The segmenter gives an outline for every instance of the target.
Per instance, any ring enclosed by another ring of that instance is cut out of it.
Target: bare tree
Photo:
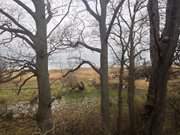
[[[95,3],[95,7],[94,9],[92,8],[90,3],[86,0],[82,0],[82,1],[86,8],[89,14],[95,19],[97,23],[99,28],[100,42],[101,47],[99,48],[93,47],[89,45],[82,40],[75,43],[71,43],[72,48],[73,47],[82,46],[92,51],[96,52],[100,54],[100,69],[97,69],[93,64],[88,61],[86,61],[82,60],[82,61],[78,67],[74,69],[78,69],[81,65],[85,64],[89,64],[95,71],[99,73],[100,77],[101,87],[101,111],[102,121],[102,125],[104,129],[104,133],[109,135],[110,134],[110,119],[109,100],[108,81],[108,42],[109,36],[115,20],[117,14],[120,8],[123,4],[125,0],[117,1],[117,5],[112,16],[110,18],[107,19],[108,14],[107,16],[108,4],[113,1],[107,0],[96,0]],[[107,23],[107,20],[109,19],[109,23]]]
[[[5,34],[8,33],[11,35],[12,39],[18,38],[22,40],[35,51],[35,63],[33,64],[28,61],[24,60],[8,59],[17,62],[21,62],[27,67],[33,67],[30,71],[32,72],[32,69],[34,74],[37,78],[38,89],[39,95],[39,103],[37,115],[37,122],[39,127],[42,131],[42,133],[51,133],[49,132],[53,127],[53,121],[51,109],[51,95],[49,82],[48,69],[48,45],[47,40],[55,30],[61,23],[69,11],[70,5],[72,1],[70,1],[70,2],[67,13],[62,17],[57,25],[48,33],[47,32],[47,27],[53,16],[53,11],[49,0],[30,0],[33,5],[35,10],[20,0],[12,0],[12,3],[13,2],[25,11],[29,14],[31,18],[34,22],[35,23],[34,30],[31,30],[27,27],[21,23],[19,22],[19,18],[17,18],[9,13],[8,12],[5,8],[0,8],[0,14],[6,18],[4,21],[1,21],[0,30],[1,30],[1,34]],[[24,67],[19,71],[22,71],[18,74],[25,72]],[[27,78],[22,85],[28,81],[31,77]],[[16,77],[14,77],[10,79],[14,79]]]
[[[117,14],[120,8],[123,4],[125,0],[121,0],[116,7],[113,14],[111,19],[110,20],[109,26],[108,27],[106,23],[107,19],[107,5],[109,4],[110,0],[102,0],[96,1],[96,9],[97,9],[98,9],[98,2],[100,7],[100,13],[102,14],[99,14],[98,10],[95,10],[97,11],[95,13],[88,3],[87,0],[82,0],[88,12],[95,18],[99,25],[100,41],[101,45],[101,49],[99,50],[98,51],[100,54],[100,73],[101,91],[101,107],[102,123],[105,130],[105,134],[111,134],[110,131],[110,117],[109,104],[109,100],[108,81],[108,41],[111,30]],[[92,49],[94,50],[96,49]],[[97,52],[97,48],[96,50]]]
[[[121,95],[123,79],[122,77],[125,64],[126,66],[127,64],[128,72],[128,102],[129,110],[130,130],[130,134],[136,134],[136,116],[134,96],[135,96],[135,59],[143,52],[148,50],[148,49],[145,45],[145,35],[147,35],[147,29],[145,28],[146,24],[146,20],[147,16],[146,13],[142,13],[144,10],[146,0],[137,0],[133,2],[129,0],[127,0],[127,3],[128,15],[123,15],[123,7],[120,11],[117,17],[117,22],[115,26],[113,31],[111,32],[112,36],[111,40],[115,41],[115,43],[119,44],[119,48],[121,48],[121,55],[119,56],[115,50],[114,48],[113,51],[116,57],[120,64],[119,86],[119,97],[118,102],[119,114],[117,123],[118,129],[118,134],[120,134],[121,122],[121,110],[122,112],[121,105],[122,99]]]
[[[114,55],[115,55],[115,58],[117,62],[120,66],[119,71],[119,76],[118,80],[119,78],[118,93],[118,108],[117,125],[117,129],[116,133],[120,135],[121,133],[122,114],[122,101],[123,101],[122,97],[123,81],[124,71],[125,65],[127,61],[126,52],[127,54],[128,45],[125,44],[123,40],[124,40],[123,35],[121,23],[119,15],[116,17],[117,23],[114,25],[117,27],[113,27],[116,29],[114,30],[112,30],[111,35],[114,35],[111,38],[112,41],[114,41],[116,46],[114,48],[114,45],[109,44],[109,46],[112,50]],[[115,49],[116,47],[118,48],[117,50]],[[121,10],[119,13],[120,14]],[[118,31],[117,29],[118,27]],[[120,47],[120,51],[119,49]]]
[[[118,79],[119,79],[118,90],[118,109],[117,124],[117,128],[116,126],[117,130],[116,128],[117,135],[120,135],[121,134],[121,130],[122,126],[121,127],[122,119],[122,106],[123,100],[122,96],[123,84],[124,70],[126,61],[126,57],[125,55],[127,50],[127,46],[124,46],[124,44],[120,44],[118,41],[118,46],[122,47],[121,48],[121,53],[119,57],[118,53],[115,50],[110,44],[111,49],[112,48],[114,54],[115,54],[117,61],[118,59],[118,64],[120,64]],[[122,34],[121,31],[120,33]]]
[[[173,61],[174,52],[175,52],[177,45],[179,37],[180,31],[180,1],[178,0],[167,0],[166,8],[166,12],[165,23],[162,32],[160,32],[160,24],[159,5],[158,5],[160,1],[156,0],[149,0],[148,7],[149,16],[150,22],[150,49],[151,55],[152,69],[152,73],[149,86],[148,93],[147,102],[145,106],[145,120],[144,135],[162,135],[163,133],[163,124],[165,116],[166,105],[167,85],[168,77],[169,73],[168,71]]]
[[[141,45],[143,44],[142,39],[143,33],[143,29],[144,21],[140,20],[145,18],[142,18],[139,20],[136,17],[138,13],[143,7],[145,5],[143,5],[145,1],[143,0],[142,1],[136,0],[136,1],[132,9],[131,10],[130,1],[128,0],[128,5],[130,17],[131,19],[129,31],[129,57],[128,82],[128,101],[129,111],[130,129],[130,133],[135,135],[137,134],[136,127],[136,119],[135,102],[134,98],[135,96],[135,58],[137,54],[136,54],[135,50],[137,46],[137,45]],[[135,38],[138,38],[136,37],[138,33],[139,32],[140,34],[138,35],[139,37],[137,43]],[[137,24],[140,22],[135,22],[137,21],[141,21],[139,25],[136,29],[136,24]],[[132,11],[133,9],[133,13]],[[140,30],[138,31],[136,30]]]

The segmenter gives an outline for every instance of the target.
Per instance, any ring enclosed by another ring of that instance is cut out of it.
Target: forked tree
[[[48,45],[47,40],[51,35],[55,29],[59,26],[67,14],[68,12],[62,17],[55,27],[48,33],[47,31],[47,27],[53,16],[53,14],[49,0],[31,0],[33,7],[27,4],[20,0],[13,0],[10,2],[13,2],[19,7],[25,11],[31,18],[35,23],[34,30],[34,31],[19,21],[19,18],[10,14],[6,8],[0,8],[0,15],[7,19],[3,20],[5,21],[2,20],[0,26],[1,34],[3,34],[8,33],[12,35],[12,38],[18,38],[24,41],[30,47],[33,49],[36,55],[35,58],[35,63],[34,67],[35,67],[33,72],[37,78],[38,93],[39,99],[38,109],[37,116],[37,121],[38,125],[42,132],[43,133],[49,134],[53,128],[53,121],[51,109],[51,96],[49,80],[48,71]],[[68,11],[69,11],[70,4],[69,3]]]
[[[116,6],[113,14],[108,21],[107,17],[108,18],[107,12],[109,3],[114,2],[110,0],[96,0],[95,3],[95,7],[94,9],[92,8],[90,3],[86,0],[82,0],[87,10],[92,17],[97,21],[99,29],[100,41],[100,49],[95,47],[92,47],[83,42],[77,42],[75,45],[75,46],[80,45],[85,47],[86,48],[99,53],[100,55],[100,69],[95,68],[92,64],[88,63],[97,72],[98,72],[100,76],[101,94],[101,111],[102,121],[102,125],[104,129],[104,133],[109,135],[110,133],[111,135],[110,128],[110,119],[109,100],[108,80],[108,41],[110,33],[114,23],[115,19],[120,8],[123,4],[125,0],[117,1],[117,6]],[[87,62],[88,61],[83,62],[86,64]],[[109,21],[109,23],[106,22]],[[83,64],[82,62],[81,65]]]
[[[167,90],[167,85],[169,72],[168,72],[171,66],[173,61],[173,57],[177,46],[180,32],[180,1],[178,0],[167,0],[166,8],[166,12],[165,23],[162,32],[160,30],[160,24],[159,5],[158,5],[160,1],[158,0],[149,0],[148,4],[148,8],[150,23],[150,48],[152,67],[152,75],[151,75],[149,87],[148,92],[147,102],[145,106],[145,123],[143,133],[145,135],[162,135],[163,133],[163,124],[165,117],[166,104]]]
[[[148,32],[146,28],[147,13],[146,12],[142,14],[142,12],[146,10],[145,9],[146,0],[136,0],[132,2],[129,0],[127,0],[123,7],[121,9],[118,13],[118,15],[116,18],[116,22],[114,28],[111,33],[111,39],[117,44],[116,48],[112,45],[110,45],[116,57],[116,58],[120,64],[119,79],[118,103],[118,107],[117,128],[117,134],[121,134],[121,124],[122,120],[121,116],[122,112],[122,97],[123,77],[124,67],[127,66],[128,72],[128,99],[129,115],[130,129],[130,133],[135,135],[136,133],[136,121],[135,100],[134,101],[135,94],[135,61],[141,54],[142,53],[148,50],[148,47],[144,44],[146,44],[145,41],[147,33]],[[126,9],[128,9],[128,13],[124,14],[126,11],[127,13]],[[117,50],[121,50],[118,54]]]

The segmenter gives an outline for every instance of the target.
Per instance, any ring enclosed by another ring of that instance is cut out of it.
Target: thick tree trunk
[[[179,9],[180,1],[178,0],[168,0],[167,2],[166,13],[166,21],[163,32],[162,32],[161,37],[160,39],[159,24],[159,18],[158,0],[149,0],[148,7],[149,16],[150,20],[150,46],[151,54],[152,68],[152,72],[149,86],[148,93],[147,101],[145,106],[145,110],[144,119],[145,120],[143,132],[144,135],[162,135],[163,133],[163,124],[165,117],[166,102],[167,86],[169,71],[169,69],[172,63],[174,53],[177,46],[177,42],[179,38],[180,29],[179,31],[180,23],[180,7]]]
[[[36,38],[34,42],[35,42],[36,48],[36,57],[37,75],[38,86],[39,96],[39,103],[37,115],[37,121],[38,125],[42,131],[42,133],[49,133],[48,135],[52,133],[53,123],[53,121],[51,109],[51,96],[49,80],[48,67],[48,61],[47,42],[47,23],[45,13],[45,5],[44,0],[40,1],[37,1],[37,5],[38,7],[36,12],[38,17],[36,21],[36,25],[37,29]],[[48,132],[51,131],[50,133]]]
[[[110,135],[110,120],[109,105],[109,98],[108,83],[108,71],[107,56],[107,49],[104,49],[108,47],[105,47],[105,44],[104,47],[105,48],[101,50],[104,50],[105,52],[101,54],[101,74],[100,78],[101,82],[101,107],[102,121],[103,127],[106,133],[104,133]]]
[[[39,56],[38,54],[37,59],[37,63],[38,73],[37,78],[38,82],[39,96],[39,103],[37,115],[37,121],[38,125],[42,131],[42,133],[44,133],[52,129],[53,127],[53,122],[51,108],[51,99],[50,88],[48,74],[48,57],[47,55],[43,56]]]
[[[101,66],[101,73],[100,77],[101,85],[101,107],[102,121],[103,127],[106,133],[104,133],[110,135],[110,120],[109,103],[109,98],[108,81],[108,57],[107,59],[108,54],[107,43],[105,43],[102,39],[102,46],[101,61],[100,60]]]
[[[102,1],[101,6],[101,11],[102,11],[101,15],[100,28],[100,32],[101,48],[100,64],[101,68],[100,74],[101,88],[101,107],[102,123],[102,127],[103,125],[105,135],[109,135],[111,134],[110,127],[110,117],[109,102],[109,98],[108,81],[108,48],[106,30],[107,32],[106,23],[106,6],[105,1]]]
[[[128,80],[128,100],[129,114],[130,130],[130,135],[136,135],[136,126],[135,128],[136,122],[136,115],[134,103],[135,87],[135,73],[134,69],[135,71],[134,56],[134,50],[132,46],[132,49],[130,51],[130,63],[129,67]]]
[[[47,42],[46,37],[47,36],[43,37],[43,34],[39,34],[42,35],[38,38],[42,40],[39,40],[37,41],[39,49],[38,49],[36,58],[37,72],[38,91],[39,99],[38,109],[37,116],[37,122],[39,127],[42,131],[42,133],[44,133],[50,131],[53,127],[53,122],[51,108],[51,97],[49,80],[48,67],[48,61],[47,46]],[[42,28],[42,25],[41,26]]]
[[[147,131],[143,134],[148,135],[162,135],[163,127],[163,123],[165,116],[164,118],[165,113],[166,103],[167,83],[168,79],[168,72],[169,68],[166,65],[162,64],[157,64],[153,70],[151,79],[150,80],[149,88],[148,97],[146,105],[146,113],[145,120],[146,118],[145,131]]]

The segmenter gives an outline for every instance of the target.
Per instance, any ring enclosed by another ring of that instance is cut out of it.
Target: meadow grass
[[[85,80],[85,90],[81,92],[74,91],[67,88],[62,88],[62,85],[59,80],[52,83],[51,88],[52,95],[56,97],[60,96],[63,98],[59,102],[61,107],[53,114],[56,125],[56,134],[61,133],[61,135],[102,135],[101,125],[100,108],[100,89],[94,86],[88,84],[88,78],[84,78],[90,74],[88,73],[84,74],[86,75],[80,74],[80,80]],[[8,104],[16,103],[19,101],[28,101],[37,93],[36,84],[36,80],[32,79],[25,85],[20,94],[17,97],[17,90],[15,84],[11,82],[10,83],[2,84],[0,86],[0,103],[6,102]],[[8,120],[4,120],[0,122],[0,135],[32,135],[33,132],[37,131],[36,122],[31,118],[21,118],[23,119]],[[136,87],[135,102],[136,110],[138,113],[138,117],[142,112],[144,103],[146,99],[147,90],[148,82],[141,80],[136,80]],[[117,113],[117,109],[118,89],[110,86],[110,98],[111,120],[112,130],[114,131],[115,126],[116,122]],[[128,131],[128,115],[127,92],[127,88],[122,91],[123,102],[122,106],[123,114],[122,122],[123,124],[123,134],[126,135]],[[180,80],[170,80],[167,88],[171,91],[177,91],[179,88],[178,84]],[[172,121],[168,119],[165,123],[165,126],[170,133],[171,130],[169,129]],[[57,78],[55,70],[52,75],[49,76],[52,78]],[[112,82],[117,84],[117,81]],[[141,126],[141,124],[138,125]]]

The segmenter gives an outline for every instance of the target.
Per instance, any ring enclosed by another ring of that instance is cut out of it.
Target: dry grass
[[[83,94],[73,93],[68,93],[64,96],[64,100],[60,101],[60,107],[54,114],[55,123],[56,127],[56,135],[102,135],[101,119],[100,114],[100,96],[99,91],[94,87],[86,85],[86,90]],[[5,120],[0,121],[0,135],[32,135],[33,132],[35,132],[37,128],[36,123],[32,118],[27,117],[19,119]],[[30,98],[36,90],[29,87],[36,87],[36,81],[34,78],[28,82],[25,87],[30,89],[24,89],[21,94],[17,98],[15,90],[15,86],[12,82],[0,85],[0,99],[5,99],[9,103],[16,102],[20,100],[29,100]],[[145,98],[147,91],[148,82],[144,80],[136,80],[136,99],[135,97],[136,103],[136,109],[138,113],[137,115],[139,116],[143,110],[143,106]],[[113,90],[110,91],[111,103],[111,109],[112,119],[111,123],[112,127],[112,131],[115,131],[115,127],[117,112],[117,93],[116,88],[109,87]],[[76,72],[75,73],[79,80],[87,81],[91,79],[99,80],[99,76],[91,69],[87,68],[83,68]],[[51,70],[49,73],[50,77],[50,81],[57,80],[52,86],[52,94],[58,94],[60,87],[60,82],[59,80],[62,76],[67,70],[63,70],[61,73],[59,70]],[[123,121],[122,119],[123,127],[123,135],[127,135],[128,131],[128,117],[127,96],[127,92],[126,89],[123,93]],[[170,80],[168,86],[170,91],[175,91],[179,90],[180,86],[180,79]],[[110,83],[117,84],[118,80],[110,80]],[[141,121],[138,116],[138,126],[141,126]],[[170,128],[168,120],[166,127]],[[172,131],[172,129],[166,129],[168,133],[168,131]]]
[[[135,81],[136,89],[141,90],[145,90],[146,91],[148,87],[149,83],[147,81],[143,80],[137,80]]]
[[[92,78],[98,80],[99,79],[98,75],[95,71],[90,68],[83,68],[79,69],[79,70],[74,72],[74,74],[77,74],[79,80],[80,79],[86,79],[87,80]],[[63,75],[69,70],[67,69],[65,70],[61,70],[63,71],[57,70],[51,70],[49,71],[50,79],[57,79],[62,78],[62,74]]]
[[[85,98],[80,102],[76,102],[76,99],[72,102],[67,102],[63,99],[60,103],[60,108],[53,114],[55,122],[55,129],[56,135],[103,135],[103,130],[101,126],[100,107],[100,100],[97,96],[96,98]],[[37,127],[35,121],[30,118],[26,117],[19,119],[5,120],[0,123],[0,135],[31,135],[37,131]],[[117,108],[116,104],[112,101],[111,108],[111,120],[112,131],[113,133],[116,129],[116,124]],[[127,135],[128,123],[128,116],[127,111],[123,111],[123,134]],[[126,103],[124,101],[124,107],[127,107]],[[139,102],[138,105],[140,105]]]
[[[0,128],[0,135],[32,135],[33,132],[35,132],[37,125],[36,127],[36,122],[34,121],[30,118],[23,118],[25,119],[20,119],[8,120],[4,120],[2,121],[1,119]]]

